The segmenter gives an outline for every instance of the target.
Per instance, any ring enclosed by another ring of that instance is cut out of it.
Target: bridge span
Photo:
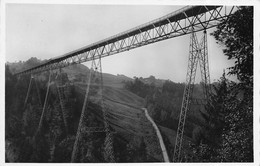
[[[118,34],[76,50],[57,57],[49,60],[46,63],[15,74],[17,75],[30,74],[62,68],[70,65],[77,64],[108,56],[133,49],[139,47],[160,41],[204,30],[215,26],[221,21],[225,19],[229,16],[236,10],[235,6],[187,6],[180,9],[162,17]]]

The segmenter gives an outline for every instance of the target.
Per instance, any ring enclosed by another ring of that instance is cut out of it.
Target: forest
[[[203,106],[193,106],[188,113],[184,134],[190,140],[181,155],[182,162],[254,162],[253,133],[253,16],[253,6],[242,7],[226,20],[220,23],[212,34],[218,43],[223,46],[223,53],[230,59],[235,60],[235,64],[224,71],[222,77],[216,82],[210,84],[211,92],[207,104]],[[33,58],[26,62],[10,63],[5,65],[5,162],[31,162],[38,163],[55,162],[59,163],[70,162],[84,97],[79,85],[86,76],[82,74],[72,81],[67,73],[59,74],[57,70],[50,78],[50,89],[45,117],[42,119],[41,115],[45,97],[49,75],[46,71],[32,80],[29,75],[18,78],[13,74],[17,71],[32,67],[44,62]],[[176,131],[178,126],[178,120],[185,83],[175,83],[169,80],[157,81],[152,75],[149,79],[138,78],[121,80],[124,88],[119,92],[130,92],[144,101],[143,105],[148,109],[149,113],[156,123],[160,126]],[[148,153],[149,149],[144,136],[126,136],[116,132],[113,136],[113,143],[115,162],[160,162]],[[105,160],[104,147],[105,133],[82,133],[80,145],[77,151],[75,162],[83,162],[98,163],[108,162]],[[84,120],[84,126],[96,126],[103,127],[101,112],[101,106],[91,101],[88,104],[89,113]],[[168,154],[172,159],[173,147],[168,138],[167,133],[163,133],[163,138],[166,145]],[[200,98],[204,92],[200,84],[194,84],[193,98]],[[237,76],[237,82],[228,80],[227,75]],[[26,96],[29,84],[31,84],[31,95]],[[56,86],[54,79],[58,80],[58,84],[63,86]],[[64,103],[60,103],[60,97],[64,98]],[[42,126],[38,127],[41,120]]]

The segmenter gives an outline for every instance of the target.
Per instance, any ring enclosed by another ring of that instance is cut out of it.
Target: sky
[[[98,41],[163,16],[183,7],[183,6],[166,5],[162,6],[158,5],[73,5],[69,4],[65,5],[59,4],[6,4],[6,61],[10,62],[25,61],[32,57],[36,57],[39,59],[48,59],[56,57]],[[188,57],[190,34],[185,36],[174,38],[134,49],[129,51],[113,55],[102,59],[102,69],[104,73],[119,74],[123,74],[130,77],[148,77],[151,75],[161,79],[169,79],[175,82],[185,82],[188,63]],[[211,82],[218,80],[221,76],[224,69],[233,65],[234,61],[228,60],[222,53],[223,46],[218,45],[213,36],[209,35],[216,29],[213,28],[208,30],[208,38],[209,60]],[[200,82],[200,71],[197,70],[196,82]],[[89,67],[91,63],[83,63]]]

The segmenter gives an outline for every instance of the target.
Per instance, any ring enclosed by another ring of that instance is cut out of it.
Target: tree
[[[225,125],[224,120],[224,115],[227,110],[225,107],[227,95],[229,95],[230,90],[228,81],[225,76],[225,71],[217,85],[212,85],[213,89],[208,100],[208,102],[205,107],[205,111],[200,111],[201,114],[205,121],[204,126],[193,131],[193,138],[195,142],[190,144],[191,149],[195,155],[191,155],[188,160],[195,161],[205,161],[210,162],[215,161],[219,161],[219,156],[221,155],[218,150],[221,146],[222,142],[222,136],[224,125]]]
[[[253,108],[252,97],[244,96],[242,100],[236,95],[231,95],[225,100],[227,101],[224,107],[228,110],[225,114],[223,131],[222,138],[222,142],[221,146],[219,150],[221,155],[220,157],[220,161],[235,162],[253,162]]]
[[[12,99],[14,92],[14,88],[17,81],[15,76],[11,73],[10,68],[8,65],[5,65],[5,93],[6,91],[5,96],[5,106],[9,108],[12,104],[10,103],[12,103]],[[5,112],[8,113],[10,112]]]
[[[207,138],[212,142],[206,141],[203,145],[202,143],[197,146],[193,145],[189,146],[192,148],[193,154],[189,159],[191,161],[202,161],[235,162],[253,162],[253,7],[241,7],[232,15],[226,20],[219,24],[216,31],[212,33],[217,41],[225,46],[223,52],[230,59],[235,59],[235,65],[229,68],[229,75],[236,75],[239,81],[238,83],[226,81],[224,75],[221,79],[218,88],[214,88],[216,93],[210,97],[209,103],[206,107],[207,114],[203,115],[208,125],[207,132],[212,136]]]
[[[209,101],[206,106],[206,114],[204,114],[204,119],[205,117],[208,128],[207,126],[207,134],[206,138],[210,145],[211,144],[213,148],[214,147],[219,146],[219,143],[222,132],[224,125],[224,115],[226,111],[225,107],[227,95],[229,95],[230,90],[229,85],[230,84],[226,78],[225,75],[225,71],[220,79],[220,80],[218,85],[212,85],[212,91],[210,95]]]
[[[238,80],[242,83],[247,87],[252,87],[253,83],[253,6],[243,6],[225,21],[224,21],[217,26],[217,30],[214,32],[212,34],[219,43],[224,45],[226,47],[223,51],[226,56],[228,56],[228,59],[235,59],[235,65],[229,68],[229,74],[237,76]]]
[[[224,125],[222,137],[222,144],[219,150],[221,154],[220,161],[253,161],[253,6],[243,6],[225,21],[218,25],[216,30],[213,34],[217,41],[225,45],[224,54],[228,56],[229,59],[235,59],[235,65],[229,68],[229,74],[236,75],[240,82],[238,84],[234,83],[230,87],[231,89],[229,93],[225,98],[226,102],[224,106],[226,110],[224,117]]]
[[[207,132],[212,136],[207,139],[211,141],[192,148],[196,154],[193,160],[198,161],[208,161],[231,162],[249,162],[253,161],[253,7],[239,7],[239,10],[237,11],[226,20],[219,24],[216,31],[212,33],[217,41],[225,46],[224,53],[230,59],[235,59],[235,65],[229,68],[229,72],[228,74],[237,76],[239,83],[231,82],[227,82],[223,74],[218,88],[214,88],[216,93],[211,96],[209,103],[206,107],[207,112],[204,116],[208,125]]]

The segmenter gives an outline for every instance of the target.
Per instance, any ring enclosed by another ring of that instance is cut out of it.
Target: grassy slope
[[[107,108],[109,118],[108,120],[112,122],[116,128],[117,127],[126,128],[126,130],[132,130],[132,128],[138,128],[139,115],[143,112],[138,108],[142,108],[144,100],[140,97],[124,89],[107,86],[105,84],[103,93],[104,97],[104,104],[105,108]],[[84,95],[86,87],[86,85],[78,83],[74,85],[76,85],[80,90],[77,91]],[[95,98],[90,97],[90,101],[91,100],[94,102],[93,99]]]
[[[121,75],[115,76],[115,75],[103,73],[104,92],[105,102],[104,101],[105,106],[109,108],[108,111],[109,121],[113,126],[115,130],[121,133],[126,137],[130,137],[132,135],[142,135],[140,116],[143,114],[142,110],[136,109],[144,107],[144,99],[123,88],[124,84],[123,85],[122,81],[127,80],[132,80],[131,78]],[[68,74],[69,80],[74,80],[77,76],[86,81],[89,74],[89,70],[86,66],[82,65],[74,65],[62,69]],[[176,135],[176,131],[170,129],[165,127],[160,126],[161,133],[167,137],[170,142],[172,147],[174,147],[175,139]],[[83,96],[86,88],[84,83],[79,83],[75,84],[81,89],[81,93]],[[12,67],[17,69],[22,68],[26,68],[23,66],[19,66],[22,64],[11,64]],[[30,62],[29,64],[25,63],[25,66],[31,66]],[[191,140],[187,136],[184,140]],[[188,144],[185,141],[184,144]]]
[[[112,128],[124,138],[125,140],[130,141],[136,137],[143,137],[147,148],[150,149],[148,154],[154,157],[157,161],[161,161],[161,153],[158,153],[159,144],[157,143],[157,139],[156,134],[151,124],[148,120],[144,119],[144,111],[139,108],[143,108],[144,99],[136,95],[129,91],[122,88],[118,88],[105,84],[103,93],[104,97],[104,105],[106,109],[108,117],[108,121]],[[81,88],[80,92],[83,94],[85,92],[84,89],[86,89],[86,85],[82,84],[76,84],[78,88]],[[100,114],[97,116],[101,117]],[[91,101],[91,96],[90,99]]]

